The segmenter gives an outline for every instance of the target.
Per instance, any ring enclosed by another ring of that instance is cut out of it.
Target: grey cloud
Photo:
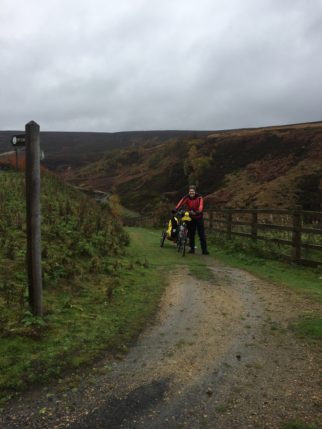
[[[88,130],[105,131],[149,129],[217,129],[316,120],[321,119],[322,104],[320,100],[322,63],[320,52],[322,32],[322,5],[320,1],[268,0],[257,1],[217,0],[163,0],[93,0],[89,3],[82,0],[51,0],[47,2],[12,0],[3,0],[0,13],[0,52],[2,66],[0,70],[1,87],[0,124],[1,129],[19,128],[31,118],[39,122],[45,130]]]

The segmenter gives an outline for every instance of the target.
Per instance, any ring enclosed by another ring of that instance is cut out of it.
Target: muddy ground
[[[9,404],[1,418],[0,428],[42,428],[105,429],[124,428],[132,429],[217,428],[283,428],[289,421],[300,421],[322,429],[321,350],[318,345],[299,338],[290,328],[299,315],[322,310],[306,297],[286,288],[265,282],[243,271],[225,266],[209,257],[208,263],[214,274],[215,281],[204,282],[192,277],[186,268],[180,268],[172,277],[172,281],[165,293],[157,317],[125,355],[116,358],[106,357],[83,375],[71,377],[57,386],[51,386],[32,392]]]

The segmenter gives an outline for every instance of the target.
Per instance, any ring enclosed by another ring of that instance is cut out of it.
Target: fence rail
[[[322,265],[322,212],[302,210],[264,209],[210,209],[205,215],[205,222],[209,231],[213,231],[225,235],[227,240],[231,240],[235,236],[251,239],[255,242],[259,240],[282,246],[288,246],[291,250],[290,255],[280,252],[273,252],[280,256],[297,263],[312,266]],[[309,250],[314,252],[314,257],[303,257]],[[278,236],[280,234],[285,236]]]

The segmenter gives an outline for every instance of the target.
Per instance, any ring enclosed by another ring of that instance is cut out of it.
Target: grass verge
[[[230,242],[220,241],[220,245],[217,244],[216,238],[210,238],[210,249],[213,256],[232,266],[244,269],[255,274],[260,277],[277,283],[286,285],[317,300],[322,302],[322,270],[318,269],[308,268],[288,263],[282,261],[269,259],[256,255],[256,249],[253,245],[251,253],[241,249],[237,240],[233,240]]]
[[[293,329],[302,337],[306,338],[308,337],[313,339],[322,341],[322,318],[308,318],[306,317],[301,320],[294,325],[293,324]]]
[[[249,252],[243,249],[239,239],[228,241],[220,240],[220,245],[218,244],[218,237],[210,236],[210,243],[209,247],[212,255],[231,266],[243,269],[265,280],[292,288],[295,291],[307,298],[318,303],[322,303],[322,270],[303,267],[277,260],[268,259],[256,254],[256,246],[252,246]],[[299,320],[292,328],[301,336],[311,339],[318,340],[322,339],[322,322],[321,313],[309,316]]]
[[[185,259],[177,253],[172,243],[167,243],[163,249],[159,247],[159,232],[129,227],[131,242],[124,256],[110,257],[106,260],[108,273],[86,276],[77,284],[60,283],[58,288],[48,288],[44,291],[46,315],[43,320],[37,320],[30,315],[26,316],[21,326],[17,326],[0,339],[0,406],[16,394],[38,384],[45,384],[69,370],[73,370],[90,363],[108,351],[119,352],[127,349],[127,345],[136,337],[156,310],[161,296],[173,269],[180,264],[189,265],[194,274],[203,279],[211,277],[201,258],[186,255]]]

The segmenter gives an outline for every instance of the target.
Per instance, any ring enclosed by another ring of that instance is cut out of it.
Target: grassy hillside
[[[71,180],[75,183],[103,190],[115,189],[125,206],[135,210],[148,211],[167,204],[171,205],[185,192],[188,183],[197,183],[201,192],[205,195],[208,204],[218,206],[247,207],[251,206],[291,208],[298,204],[309,210],[320,210],[322,202],[322,123],[219,132],[206,136],[192,136],[188,138],[179,138],[154,146],[142,145],[115,151],[94,163],[72,173]]]
[[[259,133],[258,132],[236,133],[230,136],[229,147],[240,146],[238,161],[232,153],[227,153],[225,159],[233,165],[238,165],[232,171],[225,175],[223,183],[221,187],[208,195],[208,201],[215,205],[227,204],[233,207],[256,205],[260,207],[273,207],[290,208],[299,205],[308,210],[321,210],[322,204],[322,170],[321,166],[322,154],[322,124],[307,124],[290,127],[279,127]],[[217,142],[218,136],[214,135],[208,138],[212,141]]]
[[[120,224],[112,215],[108,207],[101,206],[62,182],[50,174],[43,172],[41,201],[42,207],[42,250],[44,287],[47,291],[57,288],[71,287],[84,279],[89,275],[106,271],[107,257],[114,257],[121,252],[128,239]],[[19,322],[25,311],[25,295],[27,279],[25,269],[26,246],[25,200],[24,174],[12,172],[0,172],[0,179],[0,294],[1,334],[13,329],[15,324]],[[50,312],[50,302],[46,310]]]
[[[189,182],[197,183],[208,204],[217,206],[247,207],[252,206],[290,208],[299,205],[310,210],[320,210],[322,203],[321,165],[322,149],[322,122],[252,129],[231,130],[214,132],[170,131],[127,132],[117,133],[41,133],[41,143],[46,155],[45,164],[51,168],[62,170],[66,179],[75,184],[110,192],[112,190],[119,194],[122,204],[131,210],[145,212],[155,211],[160,212],[168,210],[186,190]],[[0,150],[10,150],[9,137],[12,132],[0,132]]]
[[[93,316],[97,312],[96,304],[107,302],[113,295],[120,257],[128,241],[128,236],[108,208],[99,205],[47,173],[43,173],[42,188],[42,247],[44,302],[44,319],[35,318],[29,311],[27,294],[26,255],[25,195],[23,173],[8,172],[0,172],[0,345],[0,391],[5,395],[25,387],[37,379],[46,379],[49,373],[59,373],[65,365],[64,357],[68,350],[83,347],[89,335],[95,335]],[[73,332],[75,342],[66,335]]]
[[[63,170],[70,166],[77,167],[99,160],[103,155],[112,150],[125,148],[130,146],[135,147],[142,144],[156,145],[160,143],[174,139],[188,137],[194,135],[207,135],[211,133],[204,131],[199,132],[189,131],[148,131],[105,133],[93,132],[56,132],[40,131],[41,148],[45,153],[45,163],[50,169],[54,170],[58,169]],[[0,131],[0,153],[12,150],[10,139],[12,135],[23,133],[23,131]]]
[[[0,172],[0,376],[0,406],[13,395],[39,383],[47,383],[64,375],[64,371],[77,368],[82,365],[91,363],[103,353],[109,351],[118,354],[127,349],[127,345],[143,328],[156,309],[167,278],[166,273],[178,263],[183,263],[175,251],[161,255],[159,244],[159,232],[146,232],[148,240],[144,240],[143,233],[133,233],[130,246],[128,234],[113,217],[108,207],[103,207],[48,174],[43,174],[42,197],[43,218],[42,223],[43,244],[44,302],[45,313],[43,319],[33,317],[28,310],[26,291],[27,280],[25,270],[25,227],[24,186],[23,175],[12,172]],[[194,261],[197,270],[201,261]],[[76,376],[73,382],[77,384],[80,378]]]

